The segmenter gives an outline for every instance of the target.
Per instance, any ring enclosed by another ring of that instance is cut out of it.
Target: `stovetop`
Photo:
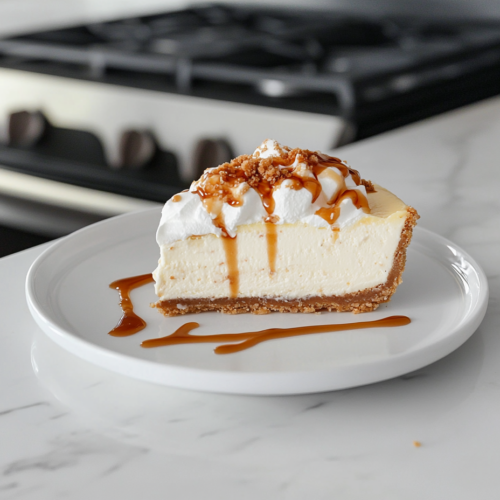
[[[500,24],[460,21],[446,22],[401,18],[385,18],[375,19],[332,12],[225,6],[215,4],[161,14],[79,26],[8,38],[0,40],[0,66],[34,72],[210,99],[339,116],[352,125],[352,139],[361,139],[496,94],[500,86]],[[156,199],[163,197],[161,173],[124,172],[114,191],[132,195],[142,181],[157,185],[155,195],[141,191],[140,196]],[[14,163],[22,152],[14,147],[3,151]],[[75,174],[83,171],[72,157]],[[113,176],[101,170],[99,176]],[[169,163],[175,166],[175,158],[170,158]]]
[[[4,64],[130,85],[160,88],[166,91],[324,113],[338,114],[358,121],[366,119],[367,110],[389,100],[462,79],[500,65],[500,29],[498,24],[459,22],[448,23],[406,19],[372,19],[329,12],[280,10],[210,5],[174,12],[43,32],[0,40],[0,54],[4,55]],[[375,110],[375,119],[381,114]]]

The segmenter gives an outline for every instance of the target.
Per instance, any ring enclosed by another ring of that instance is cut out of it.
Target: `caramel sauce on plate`
[[[213,350],[217,354],[228,354],[238,352],[249,348],[268,340],[322,333],[371,328],[404,326],[411,322],[410,318],[403,316],[391,316],[379,320],[340,324],[319,325],[291,328],[273,328],[259,331],[247,332],[235,334],[191,335],[190,331],[200,326],[195,322],[186,323],[170,335],[160,338],[143,341],[141,347],[148,348],[181,344],[208,343],[239,342],[239,343],[220,345]]]
[[[403,316],[391,316],[379,320],[341,324],[316,325],[291,328],[273,328],[264,330],[239,333],[218,334],[197,336],[189,333],[194,329],[200,327],[199,323],[190,322],[183,325],[170,335],[159,338],[146,340],[141,343],[141,347],[148,348],[181,344],[238,342],[233,344],[224,344],[213,349],[216,354],[229,354],[244,350],[269,340],[327,332],[333,332],[369,328],[405,326],[411,322],[410,318]],[[154,281],[152,274],[145,274],[115,281],[108,286],[119,291],[120,300],[119,304],[123,313],[117,325],[108,333],[113,336],[122,337],[132,335],[144,329],[147,325],[145,321],[134,313],[130,293],[133,289],[150,283]],[[227,237],[226,241],[233,241]]]
[[[151,273],[138,276],[130,277],[112,282],[108,287],[118,290],[120,300],[119,304],[123,313],[118,323],[108,334],[117,337],[123,337],[132,335],[144,329],[147,325],[145,321],[134,313],[133,308],[133,304],[130,297],[130,292],[136,288],[145,285],[154,281]]]

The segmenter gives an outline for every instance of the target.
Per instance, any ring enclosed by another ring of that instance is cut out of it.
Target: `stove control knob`
[[[48,125],[47,121],[42,113],[38,111],[18,111],[10,114],[8,124],[8,141],[10,146],[31,147],[37,144],[43,135]]]
[[[117,167],[127,169],[140,169],[144,168],[151,162],[157,151],[156,141],[151,133],[147,131],[125,130],[121,136],[119,146],[119,155]]]
[[[195,147],[192,159],[191,171],[196,179],[201,176],[205,169],[219,166],[223,163],[231,161],[234,157],[232,149],[229,143],[223,139],[217,139],[205,138],[198,141]]]

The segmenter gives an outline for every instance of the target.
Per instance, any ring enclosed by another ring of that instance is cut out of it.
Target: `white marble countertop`
[[[498,499],[498,451],[500,447],[500,200],[500,97],[344,148],[337,153],[364,174],[397,193],[421,213],[420,225],[450,238],[476,258],[490,279],[490,304],[485,320],[472,338],[450,356],[413,374],[369,386],[336,392],[294,397],[242,397],[182,391],[136,381],[90,365],[59,348],[40,332],[30,317],[24,298],[24,279],[29,266],[44,247],[32,249],[0,260],[0,498],[71,499],[199,498],[280,500],[327,499],[417,500],[428,499]]]

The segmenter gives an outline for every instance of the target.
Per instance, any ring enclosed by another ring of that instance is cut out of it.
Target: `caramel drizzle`
[[[275,202],[273,196],[274,189],[269,182],[263,180],[257,186],[256,190],[259,195],[261,199],[262,204],[267,213],[271,216],[274,212],[275,206]]]
[[[237,237],[231,237],[226,229],[224,217],[222,210],[223,205],[222,200],[213,197],[206,194],[203,189],[199,188],[196,192],[200,197],[206,209],[213,217],[212,221],[215,226],[221,229],[221,239],[225,255],[225,259],[228,273],[229,287],[230,292],[229,296],[233,298],[237,297],[239,289],[239,272],[237,258]],[[231,205],[236,206],[241,200],[229,200]]]
[[[335,332],[360,329],[405,326],[412,322],[409,317],[403,316],[391,316],[378,320],[352,323],[340,324],[317,325],[292,328],[274,328],[252,332],[206,335],[190,335],[191,330],[199,327],[199,323],[193,322],[185,324],[170,335],[160,338],[146,340],[141,343],[141,347],[148,348],[184,344],[204,343],[241,342],[233,344],[223,344],[214,349],[215,354],[228,354],[242,351],[261,343],[269,340],[329,332]]]
[[[341,204],[345,199],[351,199],[356,208],[361,209],[366,213],[370,213],[368,202],[365,196],[359,191],[355,189],[350,190],[345,190],[337,199],[333,206],[327,207],[322,207],[314,213],[322,218],[332,226],[340,216]]]
[[[154,281],[152,273],[131,277],[112,282],[108,287],[118,290],[120,300],[119,304],[122,310],[122,315],[118,323],[108,334],[116,337],[125,337],[136,333],[144,329],[148,325],[145,321],[134,313],[133,308],[133,304],[130,297],[130,292],[136,288],[145,285]]]
[[[237,257],[237,237],[232,238],[228,236],[222,236],[222,242],[226,257],[226,263],[228,271],[228,275],[230,292],[229,296],[233,298],[237,297],[239,288],[239,273]]]
[[[272,275],[276,273],[277,244],[277,228],[274,222],[269,221],[265,223],[266,230],[266,234],[267,250],[269,266],[270,274]]]
[[[263,177],[256,185],[252,185],[259,195],[263,206],[270,217],[274,213],[275,205],[273,193],[285,180],[289,180],[288,187],[294,190],[306,189],[312,194],[312,204],[316,201],[320,195],[322,190],[318,177],[325,169],[332,167],[337,168],[345,180],[350,174],[356,185],[361,185],[361,180],[358,172],[342,163],[338,158],[321,155],[314,155],[309,150],[305,153],[313,155],[316,163],[312,168],[313,177],[302,177],[293,173],[293,164],[298,157],[304,161],[309,161],[299,153],[294,156],[272,158],[272,165],[280,168],[282,172],[287,173],[282,178],[272,184]],[[247,181],[244,171],[236,169],[230,173],[221,174],[206,172],[203,177],[203,183],[198,184],[194,192],[198,194],[207,210],[214,218],[214,224],[225,232],[224,224],[219,221],[223,202],[227,203],[231,206],[240,206],[244,203],[241,194],[236,195],[232,190],[240,184]],[[345,190],[345,184],[336,198],[338,198]],[[335,199],[329,201],[334,204]]]

